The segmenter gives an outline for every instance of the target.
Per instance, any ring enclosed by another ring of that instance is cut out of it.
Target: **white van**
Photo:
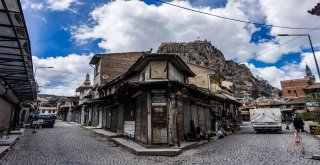
[[[250,109],[250,120],[255,131],[259,132],[262,131],[272,131],[281,132],[282,130],[281,116],[281,112],[279,108],[261,108],[257,109]]]

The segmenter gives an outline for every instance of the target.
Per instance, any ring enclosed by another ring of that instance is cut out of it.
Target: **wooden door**
[[[118,117],[118,107],[114,107],[110,110],[112,110],[111,115],[111,131],[113,132],[117,132],[117,125],[118,119],[117,121]]]
[[[159,107],[152,107],[152,143],[155,144],[160,144],[167,143],[167,110],[166,106],[163,106]]]
[[[106,127],[109,131],[111,128],[111,109],[109,108],[107,109],[106,118]]]

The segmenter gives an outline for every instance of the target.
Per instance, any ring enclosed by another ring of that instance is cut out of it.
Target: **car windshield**
[[[37,118],[40,119],[52,119],[52,116],[48,115],[38,115]]]

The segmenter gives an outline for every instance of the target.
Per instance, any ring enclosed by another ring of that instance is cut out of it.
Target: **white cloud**
[[[47,3],[48,4],[50,9],[58,11],[70,10],[70,6],[73,4],[78,2],[78,0],[48,0]]]
[[[28,0],[23,0],[21,1],[22,5],[22,8],[25,9],[29,9],[29,8],[31,9],[40,10],[44,8],[44,7],[43,3],[39,2],[39,3],[34,2],[31,0],[32,1]]]
[[[275,67],[276,66],[264,67],[256,67],[255,65],[251,64],[245,63],[247,66],[252,72],[254,76],[258,76],[262,77],[270,82],[272,85],[281,89],[280,81],[284,80],[297,79],[303,78],[305,75],[306,63],[309,66],[316,78],[316,81],[319,81],[318,73],[317,72],[315,63],[314,58],[312,53],[303,53],[301,57],[301,62],[297,63],[298,62],[290,63],[289,63],[279,68]],[[317,58],[318,63],[320,62],[320,58],[318,55]],[[319,54],[320,54],[320,51],[314,53]]]
[[[303,72],[295,72],[295,74],[291,75],[284,71],[274,66],[260,68],[255,66],[252,64],[245,63],[249,69],[250,69],[254,76],[257,76],[261,77],[266,80],[272,85],[281,89],[280,81],[285,80],[292,79],[301,78],[303,77],[301,73]]]
[[[83,24],[71,27],[71,32],[74,39],[79,43],[87,42],[91,40],[102,39],[99,43],[99,47],[112,52],[131,51],[144,51],[152,48],[156,51],[161,42],[173,42],[192,41],[199,37],[203,40],[206,39],[210,41],[218,48],[224,52],[227,59],[243,59],[251,56],[252,52],[260,48],[256,44],[250,43],[251,34],[257,30],[254,26],[236,22],[229,21],[192,12],[172,7],[164,4],[160,6],[148,5],[141,1],[134,0],[132,1],[125,1],[117,0],[96,8],[90,14],[92,20],[92,24]],[[205,12],[230,17],[235,17],[242,20],[249,20],[249,19],[238,2],[231,0],[226,6],[226,8],[220,8],[214,9],[207,7],[192,7],[188,2],[182,1],[174,1],[172,3]]]
[[[259,30],[252,25],[248,25],[241,23],[208,16],[163,4],[159,6],[149,5],[141,1],[135,0],[129,1],[117,0],[95,8],[90,15],[93,22],[90,24],[81,24],[77,26],[72,26],[71,31],[72,36],[78,43],[82,44],[95,39],[101,39],[98,45],[102,48],[111,52],[132,51],[144,51],[152,48],[156,51],[161,42],[183,42],[192,41],[199,37],[203,40],[206,39],[210,41],[225,54],[226,59],[233,59],[242,62],[255,55],[253,53],[262,53],[278,45],[272,41],[255,44],[250,42],[252,33]],[[290,8],[287,8],[285,3],[280,8],[277,2],[270,3],[260,0],[247,0],[243,1],[229,0],[224,8],[194,7],[185,1],[181,1],[175,0],[172,3],[204,12],[247,21],[251,21],[271,24],[284,25],[296,27],[312,27],[316,25],[317,19],[305,11],[317,3],[308,1],[308,5],[303,4],[301,9],[299,5],[300,0],[295,0],[293,4],[290,2]],[[301,38],[279,48],[259,56],[257,60],[269,63],[273,63],[279,60],[284,53],[294,52],[298,52],[303,48],[309,47],[307,42]],[[302,10],[299,14],[292,14],[292,10],[295,6]],[[277,38],[281,44],[291,38]],[[272,34],[275,35],[277,31],[272,28]],[[316,35],[320,35],[318,31],[312,31]],[[319,41],[320,36],[315,38],[315,41]],[[276,6],[278,11],[271,10]],[[288,2],[281,0],[280,4]],[[295,18],[295,16],[299,16],[299,21]],[[297,30],[293,32],[302,32]],[[300,19],[303,20],[301,24]]]
[[[320,21],[319,17],[311,15],[307,11],[314,7],[317,4],[318,0],[310,0],[306,1],[296,0],[291,0],[289,4],[287,0],[260,0],[261,7],[261,11],[266,15],[266,24],[279,25],[293,27],[303,27],[312,28],[320,26]],[[320,30],[315,30],[310,32],[309,30],[297,30],[289,29],[271,28],[271,34],[276,36],[278,34],[293,34],[310,33],[315,47],[320,47]],[[301,48],[311,48],[308,39],[304,36],[294,41],[279,48],[280,52],[278,53],[299,52]],[[280,43],[283,43],[293,38],[294,37],[277,37]]]
[[[93,55],[83,55],[71,54],[64,57],[60,56],[59,57],[39,58],[33,55],[33,60],[34,68],[39,67],[55,67],[51,69],[46,68],[46,69],[37,68],[36,75],[36,80],[40,86],[41,93],[58,95],[69,96],[75,95],[75,89],[83,83],[85,79],[86,73],[90,74],[92,79],[92,74],[93,72],[92,67],[89,66],[89,62]]]

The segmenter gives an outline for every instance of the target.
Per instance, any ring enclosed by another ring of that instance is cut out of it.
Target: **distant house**
[[[59,99],[57,104],[58,110],[58,118],[62,119],[64,121],[80,121],[80,115],[77,114],[79,113],[74,113],[74,112],[79,110],[77,110],[79,103],[79,97],[77,96],[69,96],[71,97],[61,98]]]
[[[310,85],[305,88],[304,87],[304,91],[306,95],[306,110],[311,112],[315,111],[319,111],[320,109],[320,83],[315,83],[311,85]]]
[[[315,77],[311,72],[311,71],[307,64],[306,67],[306,75],[301,79],[296,79],[281,81],[282,95],[285,98],[293,98],[302,97],[306,97],[304,92],[304,88],[309,85],[313,84],[315,81]]]
[[[50,114],[55,115],[57,114],[57,107],[39,107],[40,113]]]

